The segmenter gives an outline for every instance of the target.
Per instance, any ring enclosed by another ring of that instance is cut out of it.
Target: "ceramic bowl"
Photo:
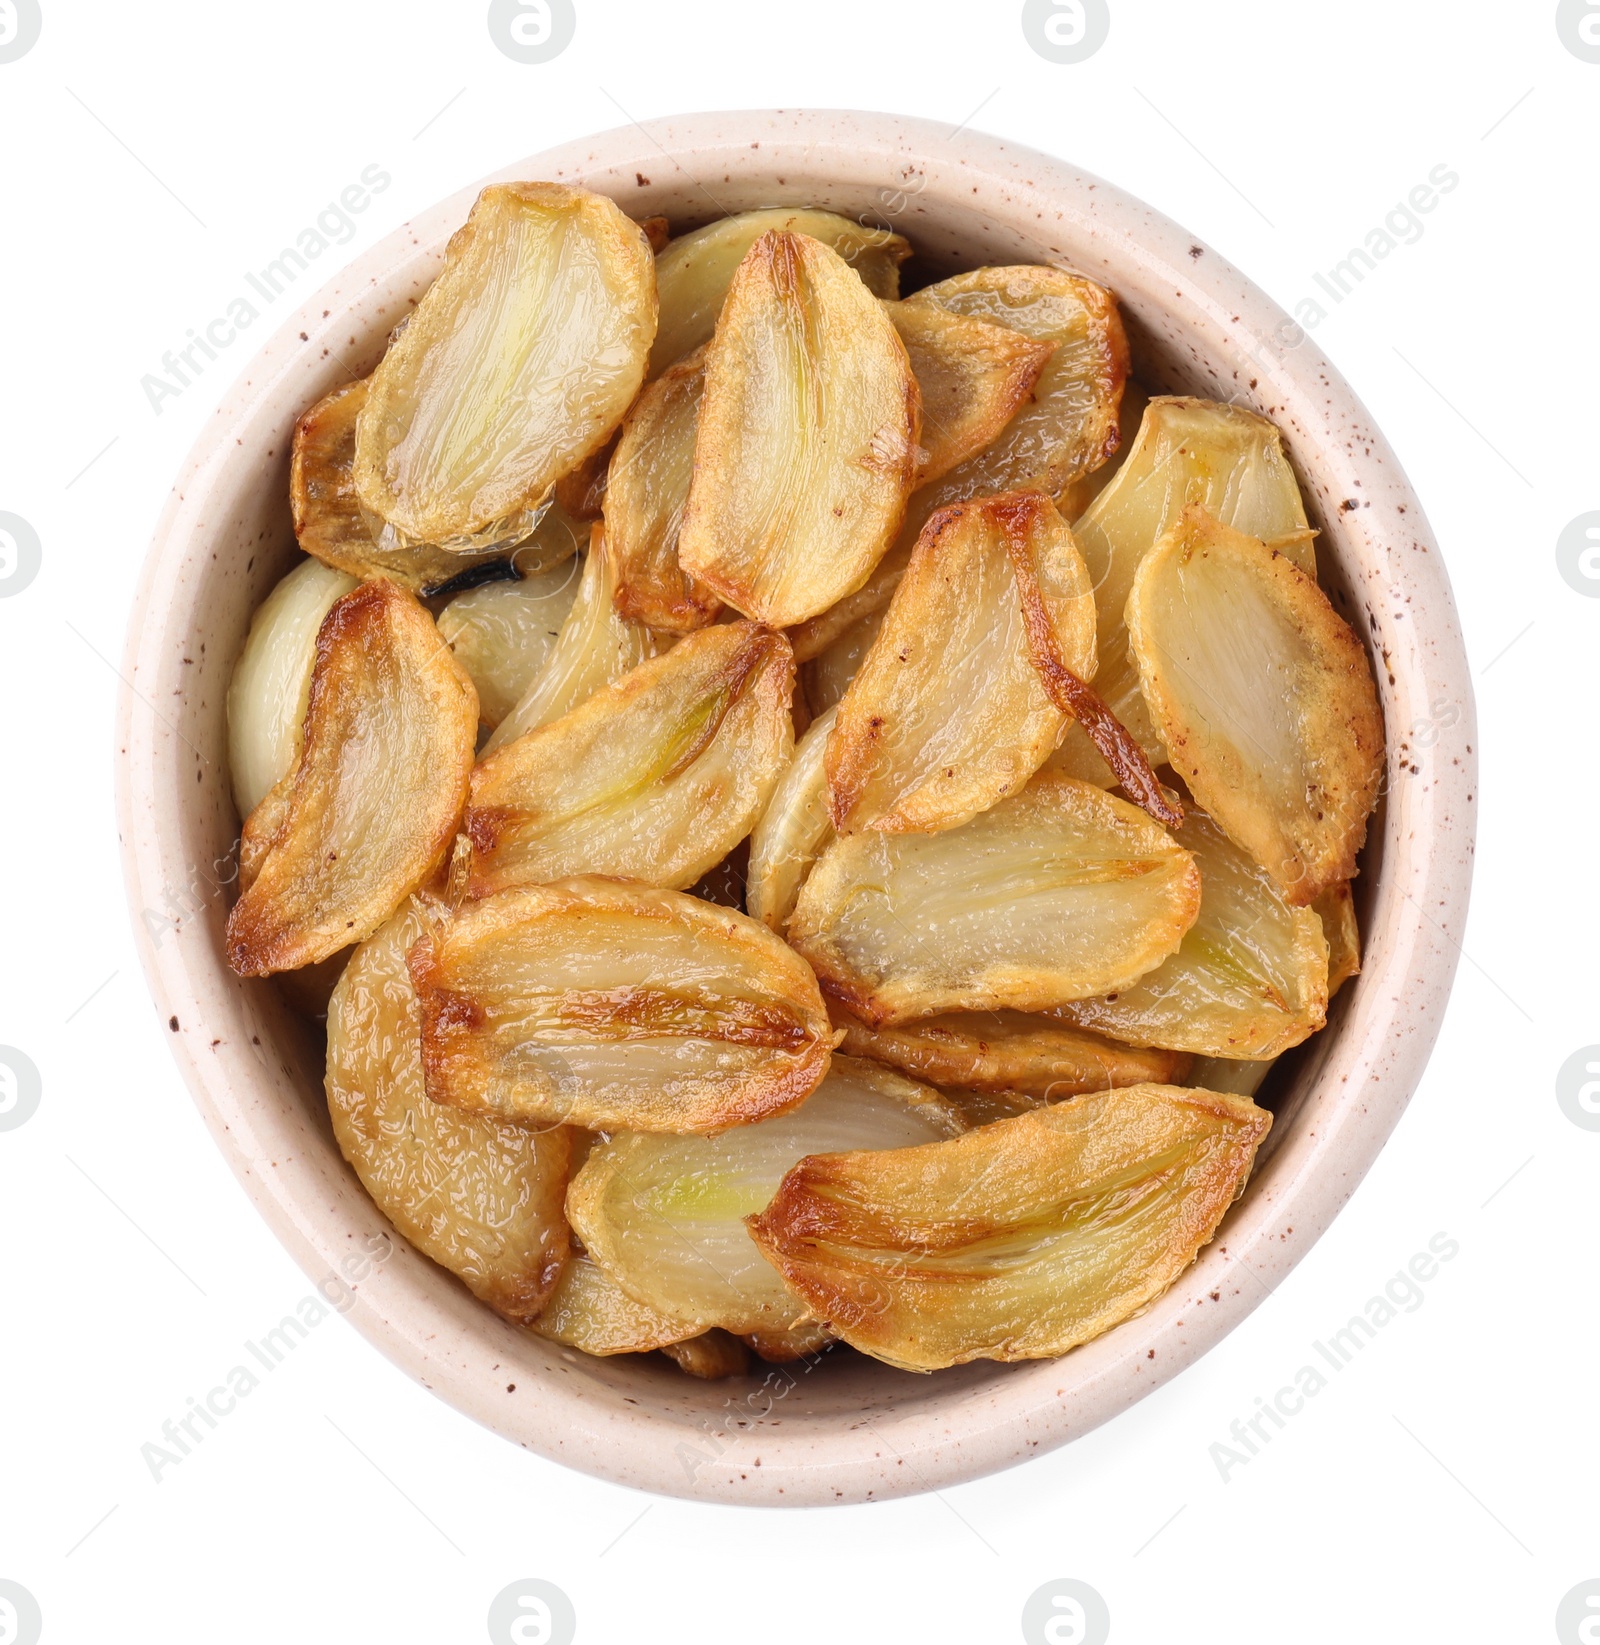
[[[287,501],[290,431],[300,409],[379,359],[388,331],[426,288],[481,185],[475,183],[393,233],[287,318],[230,391],[180,474],[150,551],[130,625],[118,742],[119,814],[134,925],[166,1038],[219,1147],[291,1255],[380,1350],[456,1408],[536,1453],[630,1486],[749,1505],[851,1502],[937,1488],[1016,1463],[1090,1430],[1179,1372],[1257,1307],[1325,1229],[1373,1161],[1412,1093],[1432,1044],[1456,964],[1473,845],[1472,709],[1469,678],[1446,574],[1416,498],[1384,440],[1339,374],[1259,290],[1190,234],[1118,189],[1063,162],[978,133],[870,113],[783,111],[697,115],[608,132],[510,165],[496,179],[558,179],[610,194],[633,217],[665,212],[677,229],[759,205],[816,205],[890,224],[913,240],[929,276],[987,263],[1064,262],[1108,285],[1122,302],[1139,374],[1150,387],[1242,402],[1282,428],[1316,526],[1325,583],[1371,651],[1388,729],[1388,777],[1359,880],[1366,968],[1273,1091],[1277,1120],[1249,1189],[1192,1269],[1145,1313],[1060,1360],[910,1375],[840,1352],[811,1367],[710,1384],[685,1378],[661,1356],[595,1360],[510,1328],[397,1236],[377,1267],[343,1269],[350,1251],[391,1231],[335,1148],[323,1102],[320,1034],[285,1007],[275,986],[235,979],[221,957],[237,825],[225,764],[224,694],[253,609],[296,558]],[[1435,721],[1451,709],[1450,757],[1418,749],[1414,727]]]

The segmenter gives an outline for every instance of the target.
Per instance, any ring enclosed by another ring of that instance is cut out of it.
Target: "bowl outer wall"
[[[1476,782],[1470,677],[1446,574],[1418,502],[1387,445],[1344,380],[1270,300],[1207,247],[1143,203],[1061,161],[981,133],[881,113],[754,110],[670,118],[597,135],[518,162],[484,182],[532,177],[577,182],[613,196],[635,218],[663,211],[678,225],[760,205],[828,205],[905,231],[935,271],[984,262],[1063,262],[1101,280],[1119,295],[1141,370],[1161,387],[1239,401],[1280,424],[1314,516],[1325,582],[1371,651],[1388,729],[1386,792],[1363,863],[1365,967],[1303,1057],[1249,1189],[1190,1271],[1141,1315],[1062,1359],[1007,1367],[984,1363],[920,1378],[844,1355],[728,1383],[694,1383],[660,1359],[592,1360],[504,1324],[391,1230],[337,1153],[323,1108],[318,1044],[268,987],[234,979],[221,955],[237,826],[229,793],[223,707],[229,673],[254,607],[296,557],[286,507],[289,438],[297,413],[330,388],[372,368],[389,329],[424,291],[481,184],[465,189],[389,235],[287,318],[229,391],[188,459],[157,529],[130,621],[117,733],[118,818],[136,940],[175,1057],[218,1146],[289,1253],[385,1355],[466,1414],[537,1453],[626,1485],[712,1501],[801,1505],[889,1498],[974,1478],[1066,1442],[1113,1416],[1192,1362],[1260,1303],[1319,1237],[1370,1166],[1413,1091],[1434,1041],[1457,961],[1470,880]],[[391,1256],[354,1283],[336,1277],[353,1250],[387,1234]],[[1406,729],[1438,721],[1447,704],[1456,714],[1450,737],[1422,754]]]

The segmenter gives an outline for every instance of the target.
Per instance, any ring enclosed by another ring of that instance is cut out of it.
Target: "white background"
[[[1113,0],[1110,42],[1084,65],[1046,63],[1023,39],[1017,4],[579,0],[576,40],[553,64],[517,66],[490,42],[484,4],[45,0],[41,41],[0,74],[0,508],[31,521],[44,546],[38,578],[0,603],[0,782],[7,941],[0,948],[0,1035],[42,1070],[40,1111],[0,1141],[0,1573],[36,1596],[48,1641],[482,1641],[489,1599],[516,1577],[546,1577],[572,1596],[581,1641],[1019,1640],[1023,1600],[1050,1578],[1086,1580],[1107,1599],[1115,1642],[1547,1640],[1561,1595],[1600,1572],[1596,1287],[1600,1136],[1566,1119],[1554,1096],[1560,1064],[1600,1035],[1595,969],[1595,684],[1600,605],[1560,579],[1554,545],[1565,524],[1600,504],[1595,398],[1599,71],[1562,47],[1551,3]],[[1397,1133],[1350,1205],[1296,1273],[1204,1361],[1089,1438],[998,1477],[889,1505],[796,1512],[721,1509],[634,1494],[518,1452],[412,1384],[336,1317],[323,1324],[192,1456],[154,1483],[139,1451],[309,1290],[213,1149],[170,1061],[128,934],[112,814],[113,671],[139,566],[173,474],[252,345],[246,338],[157,417],[139,383],[371,163],[394,183],[304,281],[305,292],[417,210],[495,167],[578,135],[673,111],[772,105],[881,107],[1002,134],[1072,160],[1154,203],[1291,306],[1440,163],[1461,185],[1317,330],[1402,457],[1444,546],[1474,665],[1484,763],[1478,876],[1460,975],[1438,1050]],[[1439,1231],[1461,1251],[1346,1372],[1224,1483],[1208,1451]]]

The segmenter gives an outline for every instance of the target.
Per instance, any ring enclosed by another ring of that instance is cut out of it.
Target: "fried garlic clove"
[[[246,819],[274,787],[293,771],[299,759],[315,661],[317,633],[332,604],[356,587],[356,580],[313,559],[302,562],[276,585],[256,611],[230,681],[227,700],[229,766],[238,816]]]
[[[1125,609],[1138,564],[1154,543],[1175,524],[1188,504],[1199,504],[1223,523],[1262,539],[1285,539],[1283,546],[1310,575],[1315,575],[1314,552],[1299,488],[1275,424],[1240,407],[1188,398],[1158,397],[1148,402],[1132,448],[1111,480],[1072,528],[1097,590],[1099,668],[1095,688],[1156,764],[1166,757],[1140,690],[1137,670],[1130,658]],[[1106,786],[1117,780],[1082,733],[1070,730],[1051,766]]]
[[[704,378],[704,349],[669,368],[645,389],[625,420],[611,468],[605,498],[606,533],[617,567],[616,603],[622,615],[661,631],[687,633],[713,622],[723,605],[714,593],[683,570],[678,561],[678,537],[691,482]]]
[[[663,1347],[662,1352],[686,1374],[704,1380],[718,1380],[745,1374],[749,1371],[749,1351],[743,1342],[726,1332],[715,1329]]]
[[[474,847],[471,895],[481,898],[519,884],[549,882],[582,873],[612,875],[681,890],[692,885],[745,838],[763,812],[793,747],[789,705],[793,663],[784,637],[740,621],[689,635],[665,655],[642,664],[559,719],[502,747],[476,767],[464,828]]]
[[[917,292],[906,304],[926,306],[1011,329],[1052,349],[1027,401],[989,445],[918,494],[923,519],[944,504],[975,496],[1026,490],[1056,494],[1106,461],[1116,450],[1120,436],[1119,409],[1129,363],[1128,346],[1114,297],[1108,291],[1081,275],[1049,267],[1022,265],[983,268],[946,279]]]
[[[598,523],[591,528],[590,547],[579,578],[577,592],[546,661],[525,692],[487,740],[482,753],[486,757],[520,737],[565,716],[599,690],[658,653],[662,645],[646,626],[620,615],[614,603],[616,574],[603,529]]]
[[[240,976],[259,976],[312,964],[370,935],[439,867],[450,850],[467,796],[478,717],[476,692],[417,599],[391,582],[366,582],[334,603],[319,630],[302,753],[296,769],[245,823],[246,853],[252,860],[253,878],[230,913],[227,928],[227,960]]]
[[[1047,496],[1024,493],[951,505],[926,525],[874,643],[841,702],[826,756],[831,818],[837,831],[933,832],[957,826],[1022,788],[1054,748],[1068,720],[1046,686],[1046,667],[1083,675],[1095,665],[1095,595],[1070,531]]]
[[[698,1133],[747,1124],[800,1104],[825,1076],[834,1037],[814,979],[803,963],[764,927],[738,913],[676,893],[597,877],[517,888],[468,906],[415,947],[409,961],[422,1004],[424,1061],[429,1095],[457,1110],[533,1124],[569,1123],[595,1129]]]
[[[1058,1008],[1061,1019],[1134,1045],[1161,1047],[1212,1057],[1248,1060],[1270,1059],[1304,1040],[1324,1025],[1329,994],[1328,945],[1315,912],[1289,907],[1267,873],[1227,837],[1211,818],[1191,807],[1176,839],[1193,855],[1202,877],[1200,911],[1174,955],[1112,997],[1080,1000]]]
[[[757,240],[772,231],[806,234],[830,247],[851,267],[874,297],[898,298],[898,266],[911,254],[911,246],[902,236],[824,211],[780,208],[736,214],[671,240],[655,259],[661,317],[650,363],[651,376],[657,375],[711,339],[730,284],[740,263]]]
[[[1290,903],[1303,907],[1354,873],[1384,764],[1383,723],[1368,658],[1360,642],[1313,579],[1281,553],[1191,507],[1144,557],[1127,600],[1128,631],[1144,696],[1176,769],[1201,805],[1234,841],[1266,868]]]
[[[905,347],[921,395],[923,456],[917,479],[923,485],[938,479],[991,443],[1030,396],[1055,347],[1053,342],[1036,340],[1006,326],[940,308],[933,303],[891,302],[884,306]]]
[[[555,1288],[539,1315],[528,1322],[530,1330],[544,1339],[602,1358],[622,1353],[645,1353],[665,1348],[695,1334],[693,1328],[630,1297],[587,1253],[575,1252],[569,1257]],[[556,1133],[531,1133],[536,1136]]]
[[[903,1369],[928,1371],[980,1359],[1015,1361],[1059,1356],[1148,1307],[1194,1260],[1242,1189],[1272,1116],[1240,1097],[1152,1084],[1078,1097],[987,1125],[949,1142],[872,1154],[838,1153],[807,1158],[789,1172],[770,1206],[748,1219],[754,1241],[815,1315],[855,1348]]]
[[[718,1327],[740,1334],[789,1331],[806,1327],[811,1315],[752,1244],[743,1218],[767,1205],[785,1174],[806,1155],[826,1151],[902,1148],[955,1136],[962,1127],[956,1111],[941,1095],[874,1064],[836,1057],[829,1075],[806,1102],[791,1113],[709,1137],[624,1134],[596,1146],[568,1190],[568,1216],[587,1249],[625,1291],[658,1311],[702,1330]]]
[[[1347,981],[1361,972],[1360,933],[1354,906],[1351,884],[1347,880],[1325,890],[1312,905],[1321,921],[1329,949],[1328,995],[1330,1000]]]
[[[443,269],[385,355],[358,420],[354,480],[361,505],[388,525],[397,542],[471,552],[527,536],[556,482],[607,441],[640,388],[657,323],[653,260],[645,236],[610,200],[588,191],[550,183],[514,183],[487,187],[448,246]]]
[[[568,1172],[569,1134],[563,1127],[540,1132],[464,1116],[429,1101],[424,1091],[417,1005],[404,957],[434,916],[415,898],[355,952],[335,989],[328,1008],[326,1093],[336,1141],[367,1192],[404,1237],[431,1259],[457,1275],[477,1297],[511,1320],[528,1322],[544,1307],[562,1274],[570,1245],[563,1207]]]
[[[861,1020],[877,1027],[946,1012],[1009,1008],[1032,1012],[1125,987],[1170,955],[1196,917],[1200,899],[1199,873],[1190,855],[1136,807],[1088,784],[1041,772],[1028,787],[958,828],[931,835],[864,832],[835,840],[812,869],[788,926],[788,941],[809,961],[829,995]]]
[[[375,537],[373,518],[364,511],[356,493],[353,476],[358,417],[368,401],[369,379],[342,386],[313,405],[296,423],[292,445],[290,496],[295,533],[302,549],[325,564],[359,578],[383,576],[425,596],[468,573],[505,563],[507,548],[502,545],[476,553],[451,552],[425,543],[400,543],[380,529]],[[541,519],[533,541],[520,551],[521,563],[551,563],[560,556],[559,515],[553,518]]]
[[[1125,383],[1118,414],[1118,441],[1116,451],[1102,463],[1070,483],[1056,494],[1055,501],[1064,518],[1074,525],[1120,470],[1136,440],[1144,411],[1149,403],[1149,395],[1130,377]]]
[[[842,1011],[835,1014],[835,1023],[845,1031],[840,1052],[871,1058],[933,1085],[969,1092],[1012,1092],[1047,1100],[1142,1083],[1175,1083],[1189,1068],[1189,1058],[1175,1051],[1134,1048],[1047,1018],[1011,1011],[936,1016],[873,1030]]]
[[[707,355],[691,487],[677,539],[681,567],[741,613],[772,627],[788,627],[817,615],[863,584],[896,535],[916,473],[920,397],[902,343],[881,307],[838,254],[809,235],[773,231],[759,238],[737,270]]]
[[[831,709],[817,719],[798,742],[752,834],[746,893],[747,912],[782,936],[809,870],[835,835],[828,814],[825,752],[837,714]]]
[[[790,635],[799,661],[819,655],[850,626],[889,601],[910,560],[912,548],[926,522],[942,506],[976,497],[1020,490],[1059,494],[1109,459],[1119,441],[1119,406],[1128,369],[1128,348],[1112,294],[1083,277],[1050,267],[987,267],[926,287],[905,301],[1005,326],[1054,349],[1025,404],[987,447],[911,494],[900,534],[863,585]]]
[[[582,567],[570,559],[546,570],[511,581],[500,581],[463,592],[452,599],[436,619],[439,632],[475,685],[478,694],[480,722],[492,731],[513,711],[551,659],[564,624],[576,600]]]

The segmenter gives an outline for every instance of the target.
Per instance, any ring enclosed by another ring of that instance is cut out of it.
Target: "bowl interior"
[[[1256,1295],[1207,1304],[1222,1269],[1265,1249],[1273,1220],[1333,1146],[1345,1088],[1375,1071],[1387,1023],[1374,1001],[1401,973],[1419,1023],[1442,994],[1395,925],[1397,851],[1414,886],[1417,860],[1391,794],[1372,826],[1359,884],[1367,969],[1338,999],[1330,1024],[1274,1080],[1266,1098],[1278,1117],[1247,1194],[1191,1273],[1144,1315],[1058,1362],[967,1366],[924,1378],[843,1352],[726,1383],[695,1383],[657,1356],[598,1361],[509,1327],[392,1232],[337,1153],[322,1096],[322,1033],[287,1006],[277,985],[233,979],[220,958],[239,838],[226,770],[224,704],[229,675],[255,608],[298,557],[287,506],[290,429],[301,408],[376,365],[390,330],[426,288],[475,188],[425,214],[342,275],[278,332],[218,414],[159,532],[130,645],[123,801],[132,899],[159,1008],[208,1122],[263,1211],[312,1276],[336,1275],[351,1245],[387,1232],[390,1256],[342,1294],[351,1318],[391,1356],[470,1414],[538,1452],[652,1489],[754,1501],[815,1502],[897,1494],[983,1471],[1080,1432],[1153,1387],[1249,1311]],[[916,246],[915,282],[991,262],[1067,262],[1117,291],[1133,342],[1136,375],[1152,390],[1237,400],[1278,420],[1303,484],[1325,586],[1372,649],[1393,745],[1430,689],[1430,665],[1384,610],[1369,521],[1337,504],[1350,495],[1411,497],[1397,474],[1371,472],[1376,434],[1340,432],[1317,407],[1316,359],[1265,359],[1258,343],[1278,313],[1236,274],[1155,214],[1094,180],[983,138],[986,171],[931,128],[876,119],[874,144],[831,117],[720,116],[701,124],[615,134],[507,169],[502,175],[579,180],[610,194],[635,218],[665,212],[676,231],[722,213],[772,205],[818,205],[904,232]],[[1409,1075],[1396,1072],[1398,1098],[1369,1124],[1335,1185],[1301,1208],[1298,1238],[1258,1260],[1262,1292],[1320,1231],[1375,1153],[1409,1091]],[[1352,396],[1334,382],[1346,420],[1362,415]]]

